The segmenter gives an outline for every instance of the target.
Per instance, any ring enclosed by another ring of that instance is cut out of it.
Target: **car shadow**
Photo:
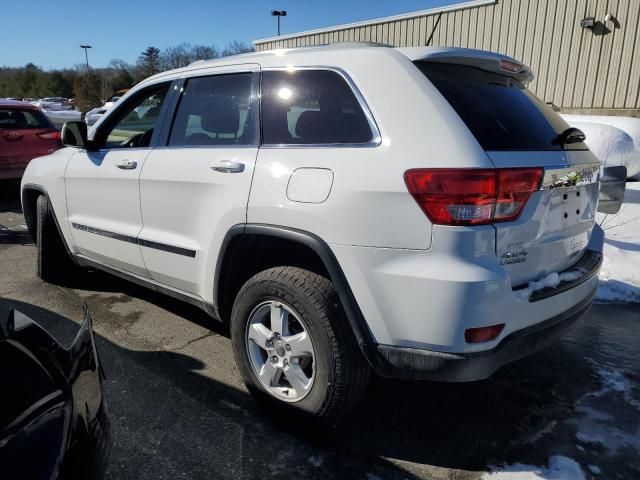
[[[10,180],[0,180],[0,213],[9,212],[21,213],[20,188],[20,179],[12,179]]]
[[[81,271],[79,276],[70,277],[61,282],[59,286],[81,290],[85,292],[102,293],[115,293],[138,299],[147,302],[167,311],[186,320],[213,331],[228,338],[230,334],[227,326],[215,320],[201,309],[188,303],[180,301],[161,293],[98,270]]]
[[[613,246],[622,250],[633,251],[640,251],[640,244],[636,243],[622,241],[620,240],[616,240],[609,238],[605,238],[605,243],[609,244]]]
[[[198,479],[221,478],[237,479],[290,478],[366,478],[411,479],[416,477],[386,459],[354,455],[332,447],[318,434],[299,435],[293,427],[276,423],[258,409],[246,391],[205,377],[200,372],[206,367],[202,361],[182,353],[163,351],[136,351],[122,347],[96,334],[99,357],[106,375],[104,387],[112,429],[113,438],[107,477],[120,479],[183,478]],[[78,323],[49,310],[27,303],[9,300],[9,304],[43,326],[63,345],[71,342],[78,328]]]
[[[560,346],[504,368],[490,380],[466,384],[414,383],[374,379],[362,401],[335,430],[321,431],[275,419],[259,409],[244,389],[209,378],[201,372],[206,367],[202,360],[178,352],[164,351],[138,351],[122,347],[98,335],[98,346],[107,378],[105,386],[114,428],[111,478],[177,478],[181,472],[191,478],[361,478],[417,478],[405,462],[424,468],[450,468],[467,471],[483,470],[489,465],[511,461],[536,431],[542,429],[549,418],[562,418],[578,394],[564,389],[566,364],[572,362],[571,371],[589,376],[587,365],[570,355]],[[69,319],[31,304],[11,301],[16,308],[40,323],[62,342],[69,341],[78,325]],[[174,300],[174,313],[191,321],[195,308]],[[143,299],[156,303],[158,294],[152,292]],[[139,477],[136,472],[158,472]]]

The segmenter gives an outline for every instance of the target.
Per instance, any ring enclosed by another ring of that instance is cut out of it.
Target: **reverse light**
[[[414,169],[406,171],[404,177],[409,192],[431,221],[436,224],[449,225],[480,225],[514,220],[518,218],[531,194],[539,188],[543,173],[542,168],[508,168],[506,169]]]
[[[474,328],[470,328],[465,330],[465,341],[468,343],[481,343],[491,341],[498,337],[504,328],[506,324],[498,324],[493,326]]]

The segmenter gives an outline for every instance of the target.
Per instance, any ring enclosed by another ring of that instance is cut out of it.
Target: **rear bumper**
[[[489,350],[470,353],[446,353],[419,349],[379,345],[369,350],[368,358],[375,372],[382,377],[412,380],[424,380],[454,382],[466,382],[486,379],[502,366],[527,356],[550,344],[561,336],[576,322],[589,311],[597,289],[597,286],[587,297],[570,309],[545,321],[514,332],[503,338],[497,346]]]

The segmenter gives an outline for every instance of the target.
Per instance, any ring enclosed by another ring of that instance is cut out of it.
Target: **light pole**
[[[88,50],[89,49],[93,47],[89,45],[80,45],[80,48],[83,48],[85,52],[85,57],[86,61],[87,73],[89,70],[88,53],[87,54]]]
[[[280,18],[287,15],[287,12],[283,10],[277,11],[279,10],[272,10],[271,15],[276,17],[277,19],[277,36],[280,36]]]

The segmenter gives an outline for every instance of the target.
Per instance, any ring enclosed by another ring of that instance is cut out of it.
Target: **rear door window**
[[[280,70],[263,72],[262,98],[263,120],[263,140],[265,144],[278,145],[363,144],[373,141],[374,136],[368,120],[355,94],[344,78],[338,72],[327,70]]]
[[[554,139],[569,127],[561,117],[528,90],[515,78],[469,66],[431,62],[416,62],[417,66],[448,101],[486,151],[515,150],[531,150],[540,151],[570,149],[587,149],[583,142],[564,146],[554,143]]]
[[[38,111],[32,110],[6,109],[0,109],[0,129],[24,130],[25,129],[50,129],[54,128],[45,115]]]
[[[258,105],[252,93],[254,78],[257,82],[258,77],[250,73],[239,73],[193,78],[188,80],[182,94],[169,139],[169,146],[240,146],[257,145],[259,141]]]

